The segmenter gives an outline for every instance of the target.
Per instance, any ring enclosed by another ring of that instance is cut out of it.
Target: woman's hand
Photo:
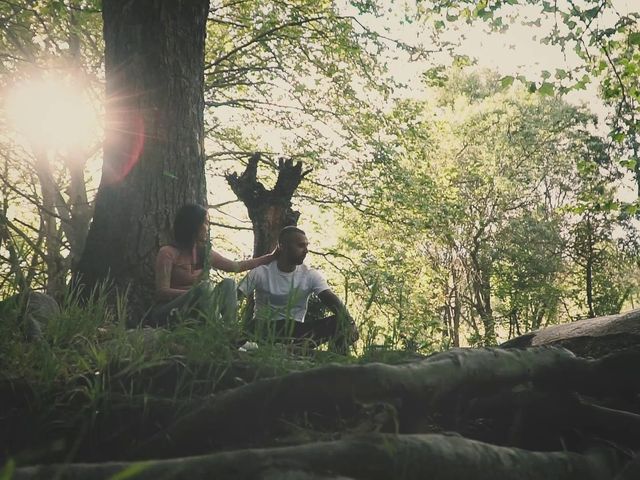
[[[256,258],[251,260],[258,263],[256,265],[252,265],[251,268],[254,268],[255,266],[266,265],[276,260],[280,254],[280,250],[277,246],[272,252]]]

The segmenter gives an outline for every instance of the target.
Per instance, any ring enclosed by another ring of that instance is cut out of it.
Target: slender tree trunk
[[[456,287],[454,300],[453,323],[453,347],[460,347],[460,331],[461,309],[461,301],[459,293]]]
[[[493,315],[491,300],[491,285],[490,281],[491,271],[491,260],[487,258],[483,258],[483,254],[476,248],[471,253],[471,261],[473,266],[472,277],[472,292],[474,299],[474,306],[478,314],[483,325],[484,333],[482,342],[486,345],[496,345],[495,321]]]
[[[92,206],[89,202],[86,188],[85,169],[89,154],[85,151],[73,151],[66,156],[65,163],[68,170],[70,179],[66,191],[69,201],[67,207],[67,211],[69,218],[68,227],[65,232],[70,248],[70,268],[75,271],[83,253],[92,214]],[[68,40],[71,67],[79,80],[83,75],[82,66],[81,41],[76,29],[70,29]],[[70,24],[74,27],[78,26],[76,12],[73,8],[69,8]],[[74,7],[78,6],[76,0]]]
[[[22,260],[17,253],[12,236],[9,230],[9,223],[6,215],[9,208],[9,194],[5,185],[1,190],[2,198],[0,216],[0,246],[7,251],[9,257],[8,268],[6,275],[2,280],[2,291],[12,293],[26,290],[30,286],[27,282],[27,277],[23,271],[21,263]],[[7,172],[8,166],[5,162],[4,168],[5,178],[8,178]],[[34,251],[34,256],[38,255]]]
[[[482,274],[483,278],[480,286],[479,295],[480,300],[478,304],[481,305],[480,315],[484,328],[484,341],[485,345],[495,345],[496,343],[495,320],[493,316],[491,301],[491,295],[489,275],[483,272]]]
[[[101,182],[95,201],[95,210],[84,252],[78,267],[80,281],[91,287],[110,274],[118,288],[130,284],[133,312],[138,313],[151,304],[153,289],[153,261],[160,245],[170,240],[171,221],[178,208],[186,202],[206,203],[203,138],[204,134],[203,109],[204,44],[209,0],[104,0],[103,7],[107,108],[103,166]]]
[[[451,269],[452,277],[451,288],[447,307],[450,315],[451,336],[452,346],[455,347],[460,347],[460,325],[462,304],[460,294],[458,287],[458,283],[460,280],[454,264]]]
[[[538,329],[540,328],[542,324],[542,320],[543,320],[547,310],[543,304],[536,309],[534,317],[534,322],[532,326],[532,329]]]
[[[76,270],[84,250],[92,214],[92,207],[88,200],[83,165],[76,165],[78,166],[69,167],[70,181],[67,191],[69,198],[68,212],[69,216],[69,224],[65,230],[65,234],[69,243],[70,249],[70,267],[72,271]]]
[[[587,218],[587,254],[585,270],[585,285],[587,302],[589,317],[595,317],[595,313],[593,305],[593,259],[594,261],[593,245],[592,228],[590,220]]]
[[[58,230],[58,224],[56,214],[57,186],[52,174],[48,154],[43,150],[35,150],[35,170],[39,180],[42,198],[42,207],[40,212],[45,234],[45,262],[47,274],[46,292],[53,297],[59,299],[63,296],[66,286],[65,275],[67,270],[61,252],[61,234]]]

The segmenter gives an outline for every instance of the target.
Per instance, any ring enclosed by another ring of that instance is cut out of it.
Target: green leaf
[[[598,7],[594,7],[584,12],[584,15],[586,19],[591,19],[595,17],[596,17],[600,10],[600,8]]]
[[[535,93],[537,89],[535,82],[530,82],[530,83],[528,86],[528,92],[531,93]]]
[[[628,168],[630,170],[635,170],[637,164],[637,160],[632,158],[632,159],[620,161],[621,166]]]
[[[541,95],[546,96],[550,96],[554,94],[554,85],[551,83],[545,82],[539,87],[538,91]]]
[[[633,32],[629,34],[628,40],[630,45],[640,45],[640,32]]]
[[[16,468],[15,462],[13,459],[9,459],[0,472],[0,480],[9,480],[12,478]]]
[[[622,207],[622,211],[627,214],[631,216],[635,216],[639,209],[639,207],[636,203],[632,203],[630,204],[624,204]]]
[[[514,77],[512,76],[505,76],[500,80],[502,88],[506,88],[510,87],[513,83],[514,81]]]
[[[475,12],[475,16],[483,20],[485,20],[489,19],[493,17],[493,12],[483,9],[481,9]]]
[[[110,477],[110,480],[124,480],[136,477],[140,473],[149,467],[151,462],[146,461],[134,463],[123,470]]]
[[[626,138],[626,134],[623,132],[616,132],[612,134],[611,133],[611,137],[614,142],[618,143],[622,143],[622,141]]]

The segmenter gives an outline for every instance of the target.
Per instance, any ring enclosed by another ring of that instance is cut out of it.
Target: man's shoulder
[[[239,287],[241,291],[245,292],[249,291],[247,289],[253,290],[254,288],[259,287],[268,281],[269,275],[269,264],[268,264],[255,267],[248,272],[246,274],[239,283]]]
[[[300,275],[310,278],[319,278],[323,280],[324,276],[321,271],[315,268],[309,266],[305,264],[301,264],[298,268],[298,271]]]
[[[313,267],[306,264],[301,264],[300,267],[310,274],[310,272],[319,273],[320,275],[321,271],[318,269]]]
[[[253,276],[264,276],[269,275],[269,273],[273,271],[273,268],[276,263],[275,259],[274,261],[273,261],[269,263],[257,266],[250,270],[250,274]]]

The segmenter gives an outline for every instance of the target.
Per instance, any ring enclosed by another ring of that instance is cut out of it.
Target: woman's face
[[[208,211],[205,215],[204,221],[200,227],[198,234],[197,240],[200,242],[205,242],[207,241],[209,225],[209,218]]]

